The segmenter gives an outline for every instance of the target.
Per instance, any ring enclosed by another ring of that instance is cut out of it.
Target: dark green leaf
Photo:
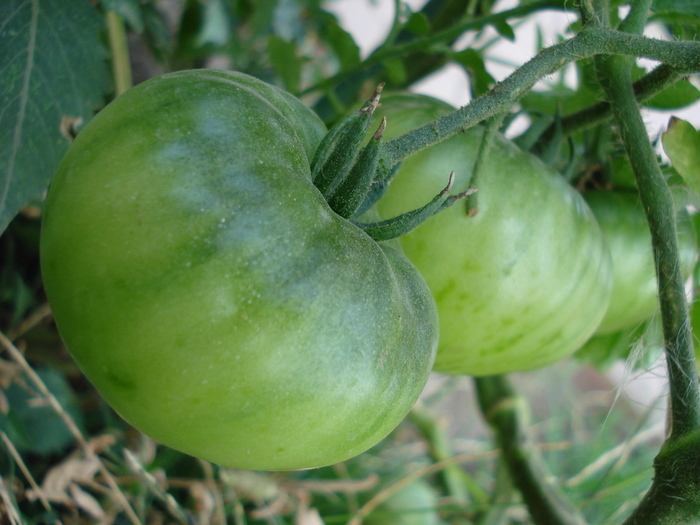
[[[388,60],[383,63],[385,70],[386,75],[388,79],[392,84],[397,85],[404,85],[407,79],[407,74],[406,67],[402,61],[398,59]]]
[[[466,49],[455,54],[454,58],[465,70],[468,74],[473,97],[477,98],[488,91],[495,82],[494,78],[487,72],[482,55],[477,51],[473,49]]]
[[[271,36],[268,40],[268,50],[271,62],[277,74],[282,81],[286,90],[292,93],[297,93],[299,89],[299,85],[301,77],[301,62],[296,53],[296,45],[292,42],[288,42],[277,36]]]
[[[101,3],[105,11],[114,11],[120,15],[133,31],[140,33],[144,31],[144,21],[139,0],[101,0]]]
[[[272,30],[274,21],[274,14],[279,0],[260,0],[254,3],[255,9],[251,22],[252,28],[252,33],[253,40],[269,34]]]
[[[643,103],[644,106],[662,110],[670,110],[682,108],[694,103],[700,98],[700,91],[689,80],[685,79],[676,83],[650,99]],[[632,72],[633,78],[635,81],[648,73],[645,69],[634,65]]]
[[[427,17],[424,13],[420,12],[416,12],[411,15],[407,21],[405,25],[405,29],[416,35],[421,36],[428,35],[431,31],[430,23]]]
[[[654,0],[653,5],[654,12],[666,12],[691,15],[700,16],[700,2],[697,0]]]
[[[11,430],[14,434],[23,436],[22,440],[16,444],[19,448],[42,454],[59,452],[74,441],[74,438],[61,418],[47,403],[39,402],[40,398],[27,385],[31,383],[26,379],[24,384],[13,383],[6,393],[10,408],[8,416],[0,416],[0,428]],[[80,428],[83,424],[82,415],[75,396],[63,375],[57,369],[41,368],[35,371],[63,408],[73,419]]]
[[[339,61],[341,69],[348,69],[353,67],[360,63],[360,51],[352,36],[341,27],[333,16],[328,16],[327,21],[324,25],[322,36],[328,44]]]
[[[681,80],[644,103],[644,106],[662,110],[670,110],[682,108],[690,105],[696,102],[700,97],[700,91],[689,80]]]
[[[690,123],[673,117],[667,132],[662,135],[662,141],[664,149],[670,159],[672,164],[684,180],[688,187],[696,193],[700,194],[700,132],[696,130]]]
[[[4,230],[17,211],[33,198],[39,198],[47,186],[70,141],[71,131],[86,123],[104,102],[104,95],[111,83],[104,60],[107,54],[99,38],[103,23],[87,0],[67,2],[56,0],[3,0],[0,4],[0,19],[4,23],[0,36],[0,74],[2,78],[0,85],[0,129],[5,130],[0,135],[0,231]]]
[[[511,41],[515,41],[515,34],[513,30],[509,24],[504,20],[492,24],[493,26],[500,35],[507,39]]]

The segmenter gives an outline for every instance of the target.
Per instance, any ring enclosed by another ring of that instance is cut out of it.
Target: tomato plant
[[[612,272],[610,257],[595,219],[580,195],[552,170],[502,137],[497,135],[488,153],[488,159],[475,181],[478,212],[471,217],[461,202],[433,217],[413,232],[401,238],[400,242],[407,255],[425,277],[437,302],[440,319],[440,345],[435,367],[439,371],[477,375],[489,375],[541,367],[555,362],[577,350],[594,332],[603,316],[611,294]],[[421,195],[436,191],[452,169],[456,172],[455,190],[462,191],[469,187],[473,167],[483,134],[476,127],[406,159],[378,207],[382,215],[391,216],[415,206]],[[451,111],[449,106],[432,98],[413,95],[386,96],[379,111],[387,118],[387,136],[398,135]]]
[[[137,86],[105,108],[80,134],[61,163],[46,202],[41,241],[43,280],[62,338],[83,371],[117,412],[143,432],[176,449],[228,466],[267,470],[300,469],[333,464],[362,452],[387,435],[408,412],[427,380],[436,348],[437,324],[434,304],[420,275],[396,249],[376,242],[355,225],[333,213],[310,179],[310,158],[326,129],[318,118],[293,97],[247,75],[203,70],[172,73]]]
[[[0,514],[11,523],[85,522],[152,523],[349,523],[368,521],[494,524],[512,521],[551,525],[623,522],[627,525],[695,523],[700,513],[700,393],[691,326],[700,333],[697,294],[689,320],[685,229],[677,209],[700,210],[700,133],[697,129],[700,4],[695,0],[581,1],[413,0],[409,1],[231,0],[3,0],[0,4],[0,128]],[[640,276],[635,288],[632,269],[618,263],[610,238],[632,231],[611,197],[613,228],[601,233],[586,203],[547,164],[571,183],[637,190],[655,260],[654,275],[623,243]],[[496,373],[540,367],[566,355],[593,332],[578,354],[599,365],[629,354],[625,370],[642,367],[663,351],[668,388],[644,393],[666,397],[651,410],[641,411],[624,395],[637,387],[636,373],[604,377],[572,360],[511,378]],[[437,292],[443,335],[437,368],[455,374],[498,374],[473,377],[434,377],[412,414],[389,438],[346,462],[390,431],[408,410],[428,375],[438,333],[436,300],[400,248],[402,242]],[[382,93],[418,90],[452,102],[453,107],[412,97],[383,100],[388,129],[372,116]],[[650,318],[613,332],[595,333],[606,311],[602,331],[649,311],[654,294],[659,305]],[[327,468],[271,474],[226,467],[286,469],[337,463]],[[424,499],[412,484],[390,497],[394,490],[418,478],[430,483]],[[529,396],[537,399],[529,418],[522,417]],[[532,438],[567,448],[532,446]],[[459,201],[468,185],[480,191]],[[199,69],[211,67],[235,70],[232,74]]]

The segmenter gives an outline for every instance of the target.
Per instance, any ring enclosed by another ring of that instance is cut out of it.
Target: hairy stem
[[[600,80],[606,92],[614,114],[618,129],[634,171],[642,203],[646,213],[651,233],[657,271],[661,312],[670,385],[671,416],[672,426],[670,439],[676,439],[688,433],[700,430],[700,387],[698,383],[688,309],[678,252],[674,204],[670,190],[663,176],[636,101],[632,85],[630,59],[622,57],[596,57],[596,66]]]
[[[664,41],[620,32],[599,26],[592,26],[583,28],[575,37],[545,49],[485,94],[457,111],[412,131],[384,144],[380,159],[380,177],[390,172],[392,167],[413,153],[439,142],[492,116],[507,111],[540,79],[557,71],[569,62],[597,55],[614,55],[641,56],[660,61],[673,68],[688,71],[700,71],[700,42],[683,41],[679,42]]]
[[[533,449],[527,445],[518,409],[521,401],[506,376],[491,376],[475,378],[479,404],[483,415],[492,428],[515,487],[521,492],[524,501],[535,524],[540,525],[581,525],[585,522],[578,512],[570,506],[563,495],[556,486],[547,482],[547,476]]]
[[[654,480],[650,489],[639,505],[625,523],[629,525],[676,524],[696,522],[700,512],[700,393],[686,299],[678,252],[675,210],[670,190],[663,176],[635,99],[631,74],[633,62],[629,57],[600,56],[595,59],[598,78],[607,95],[623,142],[634,172],[641,200],[650,227],[657,274],[666,359],[669,378],[670,420],[670,433],[654,463]],[[651,1],[640,0],[621,27],[640,33]]]

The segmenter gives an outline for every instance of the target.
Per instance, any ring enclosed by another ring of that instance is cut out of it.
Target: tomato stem
[[[676,215],[671,193],[660,168],[635,98],[632,80],[632,58],[601,56],[594,59],[600,83],[607,95],[623,142],[634,172],[640,196],[650,228],[656,267],[670,391],[670,433],[655,461],[655,473],[653,485],[625,524],[665,524],[695,522],[700,512],[700,495],[697,490],[700,483],[700,392],[694,354],[692,336],[678,250]],[[632,31],[641,32],[652,1],[640,0],[621,26]]]
[[[408,54],[416,52],[423,52],[431,47],[451,41],[461,36],[468,31],[479,31],[489,25],[496,25],[512,18],[524,17],[533,12],[546,9],[566,9],[567,5],[566,0],[539,0],[504,11],[475,19],[470,19],[424,38],[416,39],[402,44],[389,47],[382,46],[366,59],[355,67],[344,70],[302,91],[300,96],[317,91],[327,91],[355,75],[366,71],[373,66],[394,58],[404,57]]]
[[[631,77],[633,61],[627,57],[602,57],[596,57],[596,67],[600,82],[606,92],[614,114],[618,129],[634,171],[640,196],[650,228],[657,272],[661,310],[670,383],[672,430],[671,439],[700,430],[700,387],[696,370],[692,338],[688,314],[688,308],[678,252],[676,216],[672,195],[663,175],[634,96]]]
[[[538,80],[559,70],[571,61],[599,55],[619,55],[648,58],[660,61],[675,69],[686,72],[700,71],[700,41],[666,41],[622,32],[595,25],[585,27],[574,37],[545,49],[485,94],[459,110],[385,143],[382,148],[379,169],[378,183],[385,181],[396,164],[419,150],[424,149],[499,113],[508,111]]]

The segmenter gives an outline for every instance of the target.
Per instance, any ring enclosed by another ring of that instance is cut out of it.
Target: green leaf
[[[392,59],[390,60],[386,60],[383,64],[387,78],[393,85],[404,85],[408,78],[405,64],[400,59]]]
[[[676,169],[690,189],[696,193],[700,194],[700,133],[689,123],[674,117],[671,120],[668,131],[662,135],[662,143],[665,151],[675,169]]]
[[[515,41],[515,34],[511,26],[504,20],[500,21],[492,24],[498,33],[503,37],[511,41]]]
[[[420,12],[417,12],[412,14],[404,25],[405,29],[414,34],[418,36],[425,36],[430,34],[431,30],[430,21],[424,13]]]
[[[6,393],[10,408],[8,416],[0,415],[0,428],[11,432],[19,438],[16,444],[20,450],[26,450],[42,454],[46,454],[59,452],[75,441],[73,436],[59,415],[47,403],[37,402],[39,398],[30,389],[15,382],[10,387]],[[79,427],[83,427],[83,417],[75,395],[65,378],[58,370],[50,368],[38,368],[36,372],[63,408],[73,419]],[[24,383],[30,385],[29,380],[25,378]]]
[[[0,74],[2,78],[0,85],[0,127],[3,131],[0,135],[0,233],[23,205],[42,195],[71,139],[71,130],[79,127],[87,122],[104,102],[104,95],[110,86],[109,74],[104,61],[106,53],[99,36],[104,24],[87,0],[64,2],[56,0],[3,0],[0,4],[0,19],[3,25],[0,34]]]
[[[700,2],[697,0],[654,0],[653,5],[653,10],[657,12],[667,12],[700,16]]]
[[[670,110],[679,109],[691,105],[700,99],[700,91],[689,80],[684,79],[671,86],[644,103],[644,106],[662,110]]]
[[[322,36],[340,62],[340,69],[348,69],[354,67],[360,63],[360,50],[351,35],[340,26],[334,16],[328,14],[327,20],[324,26]]]
[[[488,91],[491,85],[495,84],[495,79],[487,72],[482,55],[477,51],[473,49],[466,49],[457,53],[453,57],[465,70],[468,73],[473,98],[477,98]]]
[[[645,102],[642,104],[646,107],[662,110],[670,110],[683,108],[697,101],[700,97],[700,91],[687,79],[682,79]],[[632,71],[633,79],[635,81],[647,74],[647,70],[638,66],[634,66]]]
[[[277,74],[282,81],[286,90],[292,93],[298,93],[301,77],[301,62],[297,55],[295,43],[286,41],[282,38],[277,36],[271,36],[268,40],[268,50],[271,62]]]

